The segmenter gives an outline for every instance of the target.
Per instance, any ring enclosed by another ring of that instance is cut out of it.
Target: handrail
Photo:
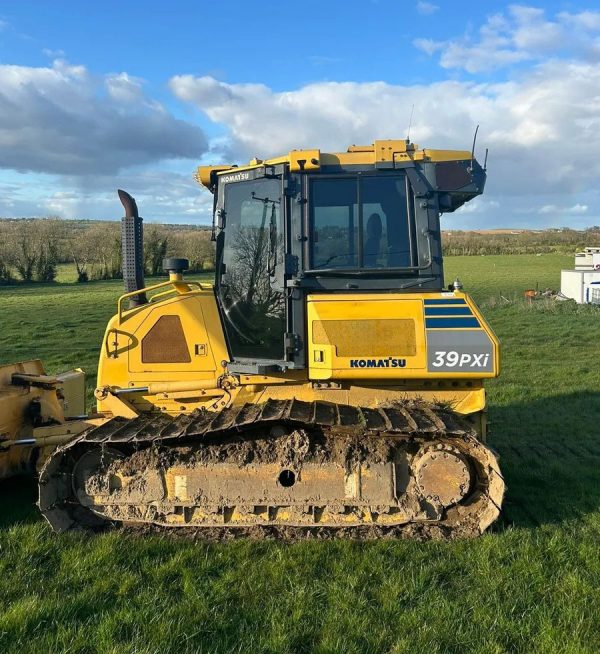
[[[149,302],[153,302],[158,298],[167,295],[176,291],[179,292],[177,285],[196,286],[200,290],[204,290],[204,288],[200,282],[194,281],[185,281],[178,280],[171,282],[174,286],[174,288],[158,293],[154,295],[149,298]]]
[[[190,286],[195,286],[199,290],[204,290],[204,288],[200,282],[192,280],[167,280],[167,281],[156,284],[140,289],[126,293],[120,296],[117,303],[118,321],[120,325],[123,320],[123,302],[130,297],[169,286],[174,287],[170,289],[157,294],[149,298],[149,304],[158,297],[164,296],[174,292],[178,292],[177,286],[185,285]],[[141,308],[145,305],[140,305],[137,309]]]

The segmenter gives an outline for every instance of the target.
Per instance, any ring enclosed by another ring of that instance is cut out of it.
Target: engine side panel
[[[496,377],[499,373],[499,342],[469,296],[463,293],[448,293],[370,294],[321,294],[308,296],[308,309],[309,378],[313,380],[356,379],[374,380],[447,378],[476,379]]]
[[[223,374],[222,362],[229,358],[217,305],[212,289],[187,292],[149,303],[113,317],[108,324],[101,350],[98,373],[98,387],[144,387],[157,382],[193,382],[206,381],[209,387],[216,388],[216,379]],[[160,397],[140,394],[128,399],[135,405],[136,410],[150,410],[153,405],[162,408],[165,404]],[[189,397],[179,397],[177,402],[168,408],[172,411],[192,410],[202,404],[202,397],[195,397],[193,402],[188,402]],[[98,411],[112,412],[106,401],[99,400]]]

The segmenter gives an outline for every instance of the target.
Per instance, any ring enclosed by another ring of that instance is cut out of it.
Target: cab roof
[[[472,159],[471,151],[421,149],[416,145],[407,140],[376,140],[372,145],[351,145],[344,153],[325,153],[318,149],[294,150],[280,157],[263,160],[254,158],[245,166],[227,165],[203,166],[198,167],[195,177],[200,184],[213,191],[218,183],[219,176],[232,173],[250,170],[267,165],[288,164],[291,172],[318,172],[322,166],[336,166],[390,164],[412,161],[433,162],[464,160]]]

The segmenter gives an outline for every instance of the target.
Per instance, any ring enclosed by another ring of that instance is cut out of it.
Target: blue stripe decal
[[[469,318],[460,318],[426,318],[425,320],[426,328],[430,329],[433,328],[478,328],[481,326],[475,317]]]
[[[425,316],[473,316],[471,309],[468,307],[425,307]]]
[[[459,298],[437,298],[435,299],[425,299],[424,301],[425,305],[435,305],[456,304],[462,304],[462,305],[466,304],[466,300]]]

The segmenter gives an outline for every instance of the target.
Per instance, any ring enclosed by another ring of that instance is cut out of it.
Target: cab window
[[[312,180],[310,193],[312,238],[311,269],[333,269],[408,268],[415,265],[412,243],[406,175],[389,175],[338,177]]]

